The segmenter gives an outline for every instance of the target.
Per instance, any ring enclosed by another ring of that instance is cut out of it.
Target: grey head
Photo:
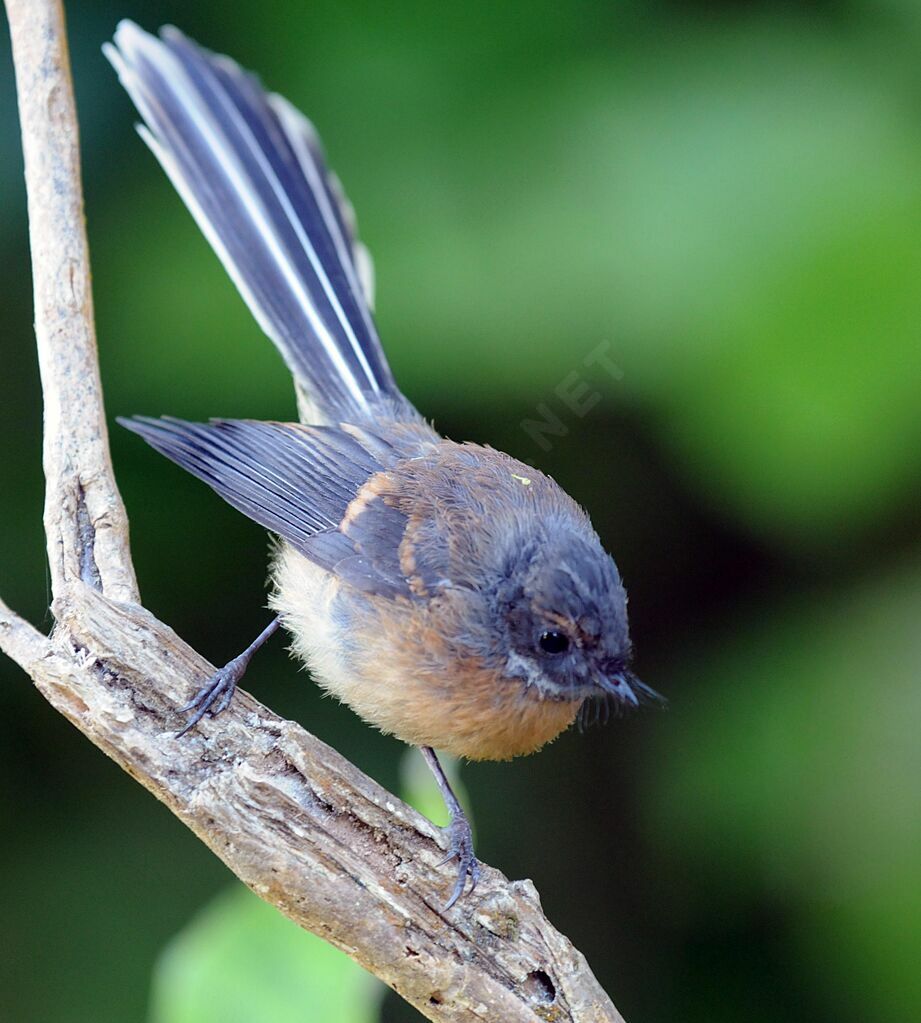
[[[541,699],[570,700],[601,698],[620,706],[635,706],[644,698],[656,698],[654,692],[640,682],[629,670],[631,655],[627,613],[627,596],[615,563],[587,523],[551,522],[535,537],[510,554],[504,578],[497,591],[497,616],[506,626],[505,654],[507,674],[524,679]]]

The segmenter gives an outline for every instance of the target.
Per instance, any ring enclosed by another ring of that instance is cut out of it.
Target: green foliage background
[[[378,322],[397,375],[416,404],[453,438],[486,440],[550,472],[590,509],[631,590],[638,673],[671,700],[667,713],[645,712],[583,735],[568,734],[533,760],[464,769],[482,856],[514,877],[533,877],[549,915],[585,953],[629,1021],[908,1021],[921,1016],[921,755],[919,482],[921,471],[921,6],[912,2],[561,3],[434,5],[410,2],[196,3],[86,0],[69,5],[103,373],[109,413],[286,417],[294,414],[289,380],[151,157],[132,133],[132,110],[98,49],[122,16],[149,28],[172,21],[213,49],[232,54],[311,115],[355,204],[378,270]],[[152,986],[203,926],[240,939],[227,954],[227,975],[239,976],[251,934],[254,973],[274,962],[289,981],[315,953],[264,936],[259,906],[223,923],[232,894],[207,909],[153,971],[159,952],[229,880],[225,869],[168,814],[46,707],[7,660],[0,665],[0,877],[0,1018],[111,1023],[147,1018]],[[235,654],[264,624],[265,535],[200,486],[117,428],[111,438],[145,598],[151,608],[218,663]],[[11,71],[5,46],[0,57],[0,251],[4,272],[0,317],[0,593],[35,622],[49,626],[41,528],[40,395],[32,343],[25,208]],[[305,724],[394,789],[402,750],[320,696],[277,644],[255,663],[248,684],[265,700]],[[543,402],[564,420],[568,432],[544,452],[520,425]],[[586,417],[569,412],[554,389],[575,371],[602,397]],[[583,360],[604,341],[621,371],[616,379]],[[321,995],[290,988],[303,1020]],[[413,1018],[391,997],[382,1018]]]

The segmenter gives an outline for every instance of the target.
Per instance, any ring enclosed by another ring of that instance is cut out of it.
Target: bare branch
[[[13,611],[0,598],[0,649],[28,673],[32,674],[34,665],[43,658],[53,653],[53,643]]]
[[[44,399],[44,465],[46,480],[45,523],[53,595],[58,598],[72,580],[81,580],[117,599],[138,600],[137,588],[129,551],[127,517],[113,477],[99,374],[79,160],[79,143],[62,4],[48,0],[6,0],[13,50],[25,166],[32,257],[36,336]]]
[[[77,132],[60,0],[5,0],[12,33],[24,146],[36,297],[36,328],[45,400],[46,528],[57,624],[51,639],[43,636],[0,602],[0,648],[26,670],[49,702],[179,817],[254,891],[298,924],[330,941],[391,986],[430,1019],[445,1021],[623,1023],[580,954],[543,916],[534,886],[528,881],[509,883],[498,871],[485,867],[478,890],[445,914],[441,908],[454,881],[453,867],[438,865],[444,855],[437,829],[317,739],[240,692],[225,714],[178,741],[176,710],[215,669],[138,603],[124,511],[111,471],[96,354],[78,163]]]

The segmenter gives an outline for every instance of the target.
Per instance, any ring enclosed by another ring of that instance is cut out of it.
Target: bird
[[[438,759],[438,751],[469,760],[504,760],[538,751],[593,706],[632,707],[658,696],[632,673],[626,588],[584,510],[543,472],[491,447],[443,438],[400,391],[385,356],[373,317],[373,266],[340,181],[329,169],[314,126],[296,108],[230,59],[206,50],[172,26],[151,34],[124,20],[104,50],[143,120],[138,129],[294,378],[298,422],[217,419],[197,423],[166,416],[119,418],[120,422],[274,536],[269,604],[274,619],[245,650],[207,680],[181,712],[189,715],[181,734],[227,707],[255,652],[281,627],[317,683],[373,726],[422,751],[449,810],[444,863],[456,861],[457,873],[445,910],[475,888],[480,874],[469,821]]]

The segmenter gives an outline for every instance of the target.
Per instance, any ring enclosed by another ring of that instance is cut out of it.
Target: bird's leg
[[[221,713],[230,703],[238,683],[243,677],[254,654],[280,627],[280,618],[276,617],[244,651],[213,674],[189,702],[178,711],[181,713],[194,712],[185,725],[177,734],[179,738],[192,728],[208,713],[215,716]]]
[[[443,909],[448,910],[454,905],[464,892],[468,875],[471,879],[470,893],[474,891],[480,876],[480,866],[474,854],[472,833],[470,825],[461,805],[453,791],[433,749],[429,747],[420,747],[422,754],[431,770],[450,814],[450,822],[447,829],[450,843],[448,855],[440,862],[439,866],[454,859],[458,859],[458,878],[450,898]]]

